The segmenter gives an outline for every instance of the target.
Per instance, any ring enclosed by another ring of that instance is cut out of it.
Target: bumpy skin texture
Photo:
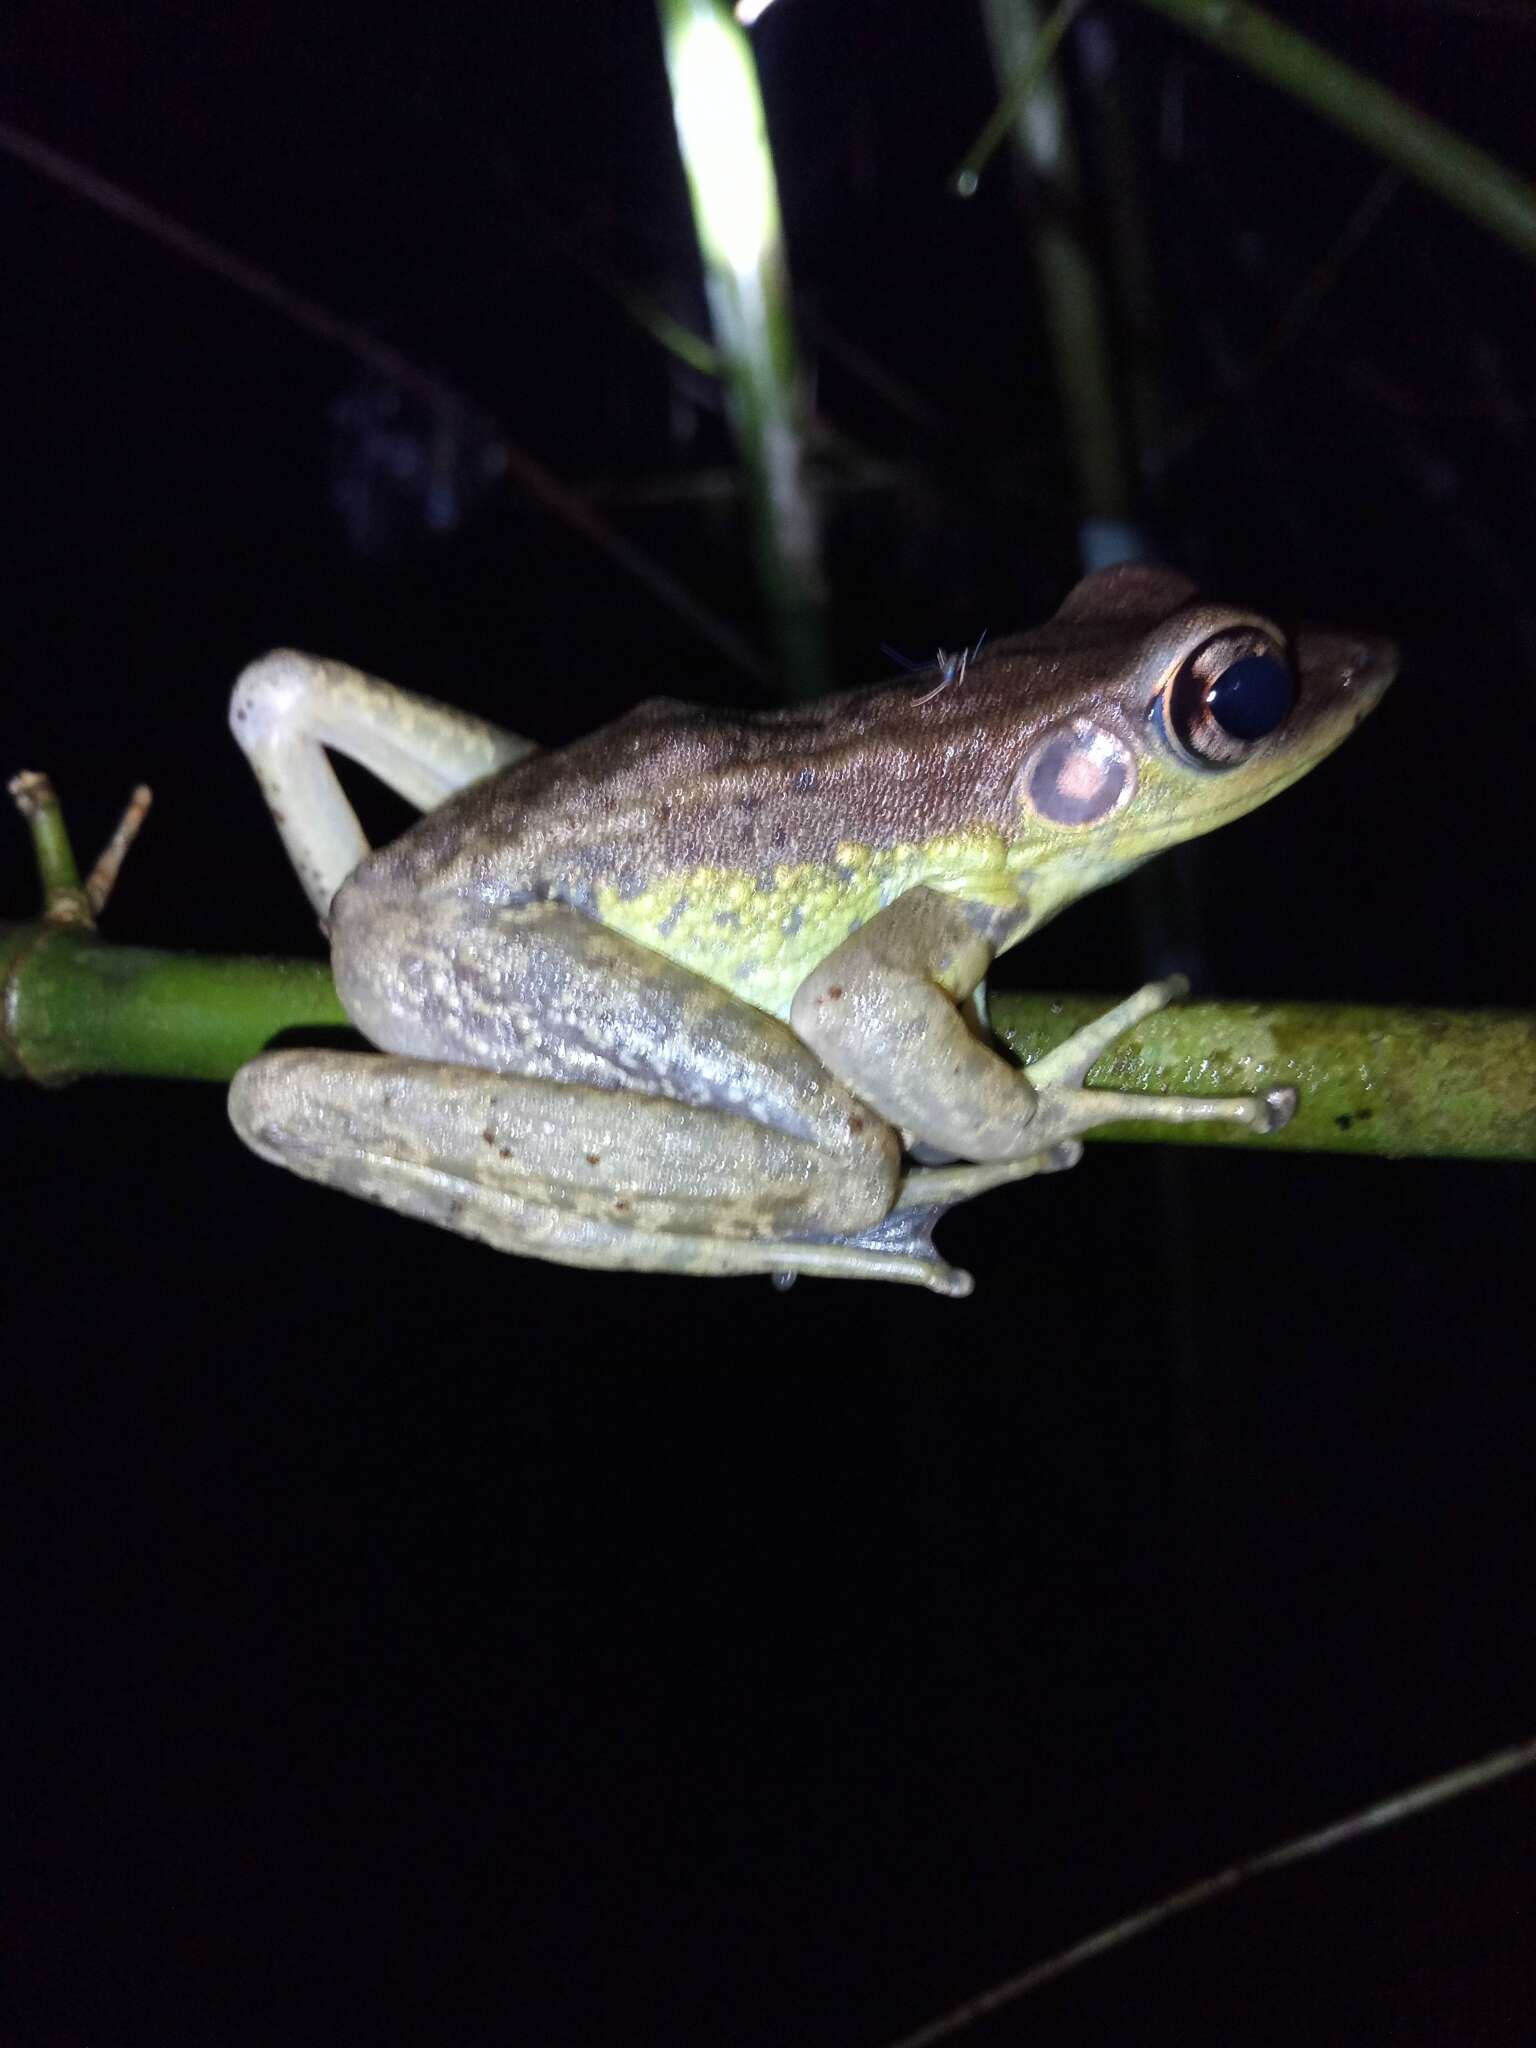
[[[347,1011],[390,1060],[315,1054],[272,1056],[245,1070],[231,1094],[235,1125],[259,1151],[304,1173],[497,1244],[575,1263],[711,1272],[821,1271],[910,1280],[954,1294],[969,1285],[934,1255],[927,1231],[942,1208],[987,1186],[1072,1163],[1079,1132],[1128,1113],[1171,1120],[1214,1115],[1266,1127],[1287,1113],[1276,1101],[1128,1100],[1081,1089],[1086,1068],[1117,1032],[1170,997],[1171,984],[1146,991],[1023,1075],[975,1040],[958,1010],[998,954],[1068,903],[1170,845],[1260,804],[1336,746],[1385,689],[1393,658],[1381,644],[1309,632],[1290,643],[1300,697],[1288,716],[1215,773],[1171,740],[1160,708],[1171,679],[1234,634],[1278,653],[1283,636],[1256,614],[1200,604],[1182,577],[1130,568],[1088,579],[1044,628],[1000,642],[944,689],[892,683],[791,711],[733,715],[659,700],[551,754],[352,672],[288,655],[256,665],[237,687],[232,718],[317,903],[352,862],[356,830],[320,746],[351,752],[423,803],[456,788],[399,841],[360,860],[329,906],[334,968]],[[901,1172],[902,1143],[982,1165]]]

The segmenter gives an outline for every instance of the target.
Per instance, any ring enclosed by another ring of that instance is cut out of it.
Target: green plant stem
[[[1294,1085],[1301,1097],[1296,1115],[1282,1131],[1253,1142],[1270,1148],[1411,1157],[1536,1160],[1536,1012],[1507,1010],[1463,1010],[1288,1002],[1263,1004],[1225,1001],[1180,1004],[1149,1019],[1089,1073],[1088,1084],[1158,1094],[1233,1094]],[[988,1013],[1002,1041],[1027,1064],[1107,1007],[1102,996],[993,996]],[[1231,1143],[1234,1135],[1214,1125],[1162,1126],[1126,1123],[1092,1134],[1111,1140],[1189,1144]]]
[[[1430,1157],[1536,1159],[1536,1013],[1298,1004],[1183,1004],[1150,1019],[1090,1074],[1090,1084],[1153,1093],[1223,1094],[1295,1085],[1303,1097],[1297,1116],[1283,1132],[1263,1138],[1212,1126],[1118,1125],[1093,1136],[1147,1142],[1238,1143],[1270,1148]],[[323,962],[204,956],[113,945],[90,931],[41,921],[0,926],[0,1077],[55,1084],[94,1073],[224,1081],[278,1035],[349,1028]],[[1027,1062],[1108,1006],[1100,996],[994,996],[990,1016],[1004,1043]]]
[[[1531,259],[1536,259],[1536,190],[1482,150],[1407,103],[1396,94],[1247,0],[1141,0],[1142,5],[1158,12],[1313,109]]]
[[[325,963],[200,955],[110,944],[90,931],[41,921],[27,925],[0,925],[0,1077],[56,1084],[93,1073],[226,1081],[240,1065],[285,1030],[349,1027]]]

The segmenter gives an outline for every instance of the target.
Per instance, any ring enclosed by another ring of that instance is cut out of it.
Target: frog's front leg
[[[395,686],[345,664],[279,649],[248,665],[235,684],[228,713],[231,729],[250,762],[295,869],[322,921],[339,887],[370,850],[357,819],[325,755],[332,748],[359,763],[423,812],[473,781],[538,751],[535,743],[444,703]]]
[[[1130,1119],[1174,1122],[1220,1119],[1268,1132],[1285,1123],[1294,1108],[1294,1091],[1280,1088],[1263,1097],[1203,1098],[1131,1094],[1082,1086],[1088,1070],[1125,1030],[1185,991],[1181,978],[1150,984],[1026,1069],[1013,1068],[972,1036],[956,1006],[986,974],[993,950],[963,903],[923,885],[904,894],[825,958],[798,990],[790,1015],[797,1033],[850,1088],[914,1138],[972,1161],[1012,1163],[1062,1144],[1099,1125]],[[930,1191],[979,1192],[993,1177],[938,1168]]]

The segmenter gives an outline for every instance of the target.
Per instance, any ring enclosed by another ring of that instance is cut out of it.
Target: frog
[[[587,736],[553,749],[334,661],[279,650],[248,666],[234,686],[229,717],[326,936],[341,1005],[370,1047],[266,1050],[238,1069],[227,1096],[234,1130],[264,1160],[490,1246],[574,1267],[710,1276],[820,1276],[909,1283],[958,1299],[974,1284],[934,1248],[933,1227],[957,1202],[1079,1162],[1084,1134],[1123,1119],[1279,1129],[1296,1108],[1294,1090],[1197,1098],[1086,1087],[1088,1070],[1129,1031],[1187,991],[1176,974],[1150,982],[1026,1066],[996,1050],[985,1024],[985,983],[996,959],[1089,892],[1269,801],[1332,752],[1374,707],[1396,674],[1396,649],[1379,637],[1307,627],[1287,632],[1258,610],[1209,602],[1176,570],[1127,564],[1086,576],[1044,625],[986,643],[937,690],[912,675],[789,707],[733,712],[656,697]],[[336,752],[363,766],[423,814],[399,838],[371,850],[331,763]]]

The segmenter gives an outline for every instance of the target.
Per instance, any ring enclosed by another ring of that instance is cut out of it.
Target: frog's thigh
[[[786,1262],[771,1249],[778,1238],[864,1229],[886,1212],[894,1196],[895,1171],[883,1180],[865,1157],[836,1159],[805,1140],[721,1110],[694,1107],[657,1096],[366,1053],[286,1052],[266,1055],[242,1068],[230,1090],[230,1115],[238,1132],[260,1155],[303,1176],[507,1249],[583,1264],[689,1270],[772,1270]],[[740,1247],[742,1257],[714,1256],[716,1243]]]
[[[899,1149],[895,1134],[828,1071],[788,1026],[663,956],[561,903],[537,902],[494,908],[453,899],[382,897],[351,884],[337,898],[332,915],[333,972],[346,1011],[370,1040],[384,1051],[495,1071],[657,1095],[763,1124],[835,1158],[860,1161],[882,1187],[893,1183]]]
[[[653,1190],[671,1206],[692,1186],[706,1227],[857,1232],[889,1212],[900,1174],[897,1135],[830,1075],[787,1026],[665,958],[562,904],[534,903],[494,908],[453,900],[380,898],[367,888],[348,887],[333,909],[333,968],[348,1014],[384,1052],[477,1072],[480,1085],[499,1075],[548,1085],[521,1096],[523,1114],[576,1156],[576,1189],[584,1195],[593,1185],[589,1153],[613,1168],[615,1193]],[[550,1177],[559,1160],[516,1149],[531,1183]]]

